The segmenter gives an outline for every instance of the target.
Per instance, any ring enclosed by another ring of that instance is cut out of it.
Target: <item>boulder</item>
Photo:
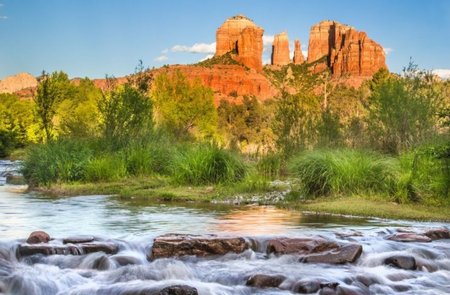
[[[394,255],[396,256],[391,256],[387,258],[382,262],[386,265],[387,265],[402,269],[409,270],[415,270],[417,267],[416,263],[416,259],[412,256],[402,255]]]
[[[435,229],[430,229],[423,233],[424,235],[432,240],[445,239],[450,239],[450,232],[448,229],[442,228],[439,228]]]
[[[321,237],[315,237],[293,238],[281,238],[269,239],[267,246],[267,254],[273,253],[278,255],[287,254],[297,254],[304,255],[313,253],[317,253],[330,250],[339,248],[339,245],[336,243],[328,240]]]
[[[235,253],[240,253],[248,249],[249,246],[245,239],[241,237],[219,237],[215,235],[194,235],[172,234],[168,234],[155,238],[149,259],[152,260],[160,258],[179,257],[189,255],[193,255],[198,257],[202,257],[214,255],[224,255],[230,252]]]
[[[309,255],[301,258],[300,261],[306,263],[322,263],[337,264],[352,263],[356,261],[361,255],[363,250],[361,245],[357,244],[347,244],[349,245],[344,245],[339,248],[328,251],[322,253],[314,254]]]
[[[122,266],[131,265],[135,265],[142,264],[141,260],[133,256],[121,255],[115,255],[109,258],[113,260],[119,265]]]
[[[296,293],[306,294],[315,293],[321,288],[320,285],[320,281],[316,280],[301,280],[296,282],[293,286],[291,290]]]
[[[87,243],[92,242],[96,239],[92,236],[88,235],[82,235],[78,236],[74,236],[68,237],[63,239],[63,243],[66,244],[72,244]]]
[[[43,243],[47,243],[50,241],[50,237],[46,232],[42,231],[33,231],[29,236],[26,242],[29,244],[36,244]]]
[[[100,270],[106,270],[111,269],[112,265],[110,260],[109,259],[106,255],[101,255],[93,261],[92,266],[93,269]]]
[[[15,185],[25,185],[26,183],[25,178],[21,175],[10,174],[6,176],[6,184]]]
[[[279,34],[274,36],[274,39],[272,45],[272,54],[271,59],[272,65],[278,65],[282,66],[291,63],[289,47],[289,43],[288,36],[286,32],[283,32]]]
[[[159,291],[158,295],[198,295],[198,292],[196,288],[186,285],[173,285],[175,286],[171,286],[164,288],[160,291]]]
[[[247,279],[246,285],[249,286],[259,288],[275,288],[279,287],[282,282],[287,278],[281,275],[271,275],[259,274],[255,274]]]
[[[425,235],[413,233],[411,232],[401,232],[388,236],[387,239],[389,240],[401,242],[430,242],[433,240],[432,239]]]

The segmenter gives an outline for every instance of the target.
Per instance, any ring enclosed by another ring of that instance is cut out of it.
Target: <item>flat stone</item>
[[[299,254],[304,255],[313,253],[317,253],[330,250],[339,248],[339,245],[336,243],[328,240],[321,237],[306,237],[302,238],[277,238],[269,240],[267,246],[267,253],[273,253],[278,255],[283,254]]]
[[[352,263],[356,261],[360,257],[362,253],[362,246],[358,244],[348,244],[340,247],[340,248],[316,254],[312,254],[301,258],[299,262],[310,263],[322,263],[337,264]]]
[[[87,243],[79,244],[77,246],[81,247],[85,255],[86,254],[98,252],[103,252],[107,254],[115,254],[117,253],[119,249],[118,245],[113,243],[107,242],[95,242],[91,243]]]
[[[160,258],[177,257],[192,255],[198,257],[202,257],[214,255],[224,255],[231,252],[234,253],[240,253],[248,249],[249,246],[245,239],[241,237],[219,237],[215,235],[193,235],[171,234],[167,234],[156,238],[152,247],[149,259],[152,260]]]
[[[72,244],[63,245],[47,244],[42,243],[40,244],[23,244],[19,245],[18,250],[18,256],[21,257],[33,255],[38,254],[47,255],[81,255],[98,252],[103,252],[107,254],[116,254],[118,251],[118,247],[116,244],[103,242],[101,243],[88,243],[72,245]]]
[[[432,240],[446,239],[450,239],[450,231],[447,229],[443,228],[437,229],[431,229],[425,232],[423,234]]]
[[[389,240],[401,242],[430,242],[433,240],[432,239],[425,235],[415,233],[407,232],[400,232],[392,235],[386,238]]]
[[[279,287],[282,282],[287,278],[281,275],[270,275],[260,274],[256,274],[250,277],[249,277],[246,283],[247,286],[250,286],[258,288],[275,288]]]
[[[63,239],[63,243],[66,244],[72,244],[87,243],[92,242],[95,240],[94,236],[86,235],[82,235],[78,236],[74,236],[68,237]]]

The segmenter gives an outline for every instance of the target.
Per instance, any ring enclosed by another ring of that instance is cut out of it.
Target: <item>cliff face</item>
[[[305,60],[303,54],[301,50],[301,45],[299,40],[295,40],[295,44],[294,55],[293,60],[294,64],[300,64],[304,63]]]
[[[238,16],[232,17],[226,20],[216,31],[216,56],[220,56],[230,51],[236,53],[236,59],[248,67],[258,71],[262,70],[262,59],[263,43],[262,38],[264,31],[263,29],[259,27],[248,18],[239,14]]]
[[[318,63],[315,67],[316,72],[320,71],[327,67],[331,69],[333,77],[351,76],[370,77],[381,68],[387,68],[383,48],[377,43],[369,38],[365,32],[360,32],[350,26],[344,25],[334,21],[323,21],[311,28],[308,52],[308,63],[315,62],[326,56],[322,63]]]
[[[12,93],[26,89],[32,89],[36,87],[38,83],[37,84],[37,80],[35,77],[28,73],[19,73],[19,74],[12,76],[6,77],[5,79],[1,80],[0,81],[0,93]]]
[[[280,65],[282,66],[291,63],[290,57],[288,36],[286,32],[283,32],[279,34],[274,36],[274,38],[272,48],[272,65]]]

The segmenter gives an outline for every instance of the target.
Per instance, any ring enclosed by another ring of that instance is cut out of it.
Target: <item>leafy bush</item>
[[[334,151],[326,150],[320,150],[304,152],[292,160],[289,166],[290,170],[301,182],[302,189],[306,194],[316,196],[335,194],[369,193],[374,192],[392,194],[396,191],[400,173],[400,166],[398,160],[393,158],[369,152],[343,149]]]
[[[81,180],[85,177],[85,166],[92,156],[92,151],[82,141],[64,140],[34,146],[29,149],[23,163],[23,174],[28,183],[33,186],[44,185],[49,185],[56,182],[67,182]]]
[[[197,185],[204,184],[228,183],[238,181],[244,178],[246,173],[246,168],[242,161],[235,155],[230,152],[213,145],[200,145],[189,149],[184,152],[180,152],[174,162],[172,169],[172,176],[177,183]]]

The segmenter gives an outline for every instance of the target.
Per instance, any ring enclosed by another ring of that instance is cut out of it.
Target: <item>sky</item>
[[[368,36],[384,47],[389,70],[399,73],[408,63],[411,57],[421,69],[434,70],[442,76],[450,76],[450,0],[339,0],[304,1],[298,0],[212,0],[208,1],[192,0],[162,0],[158,1],[142,0],[0,0],[0,79],[21,72],[28,72],[36,76],[44,70],[48,72],[63,70],[72,78],[77,77],[102,78],[106,75],[123,76],[132,73],[140,59],[147,67],[158,67],[168,64],[186,64],[198,62],[214,53],[216,29],[229,17],[243,13],[265,30],[263,61],[269,61],[271,41],[274,35],[286,30],[293,48],[293,39],[300,39],[303,51],[307,48],[310,27],[323,20],[335,20],[366,32]]]

